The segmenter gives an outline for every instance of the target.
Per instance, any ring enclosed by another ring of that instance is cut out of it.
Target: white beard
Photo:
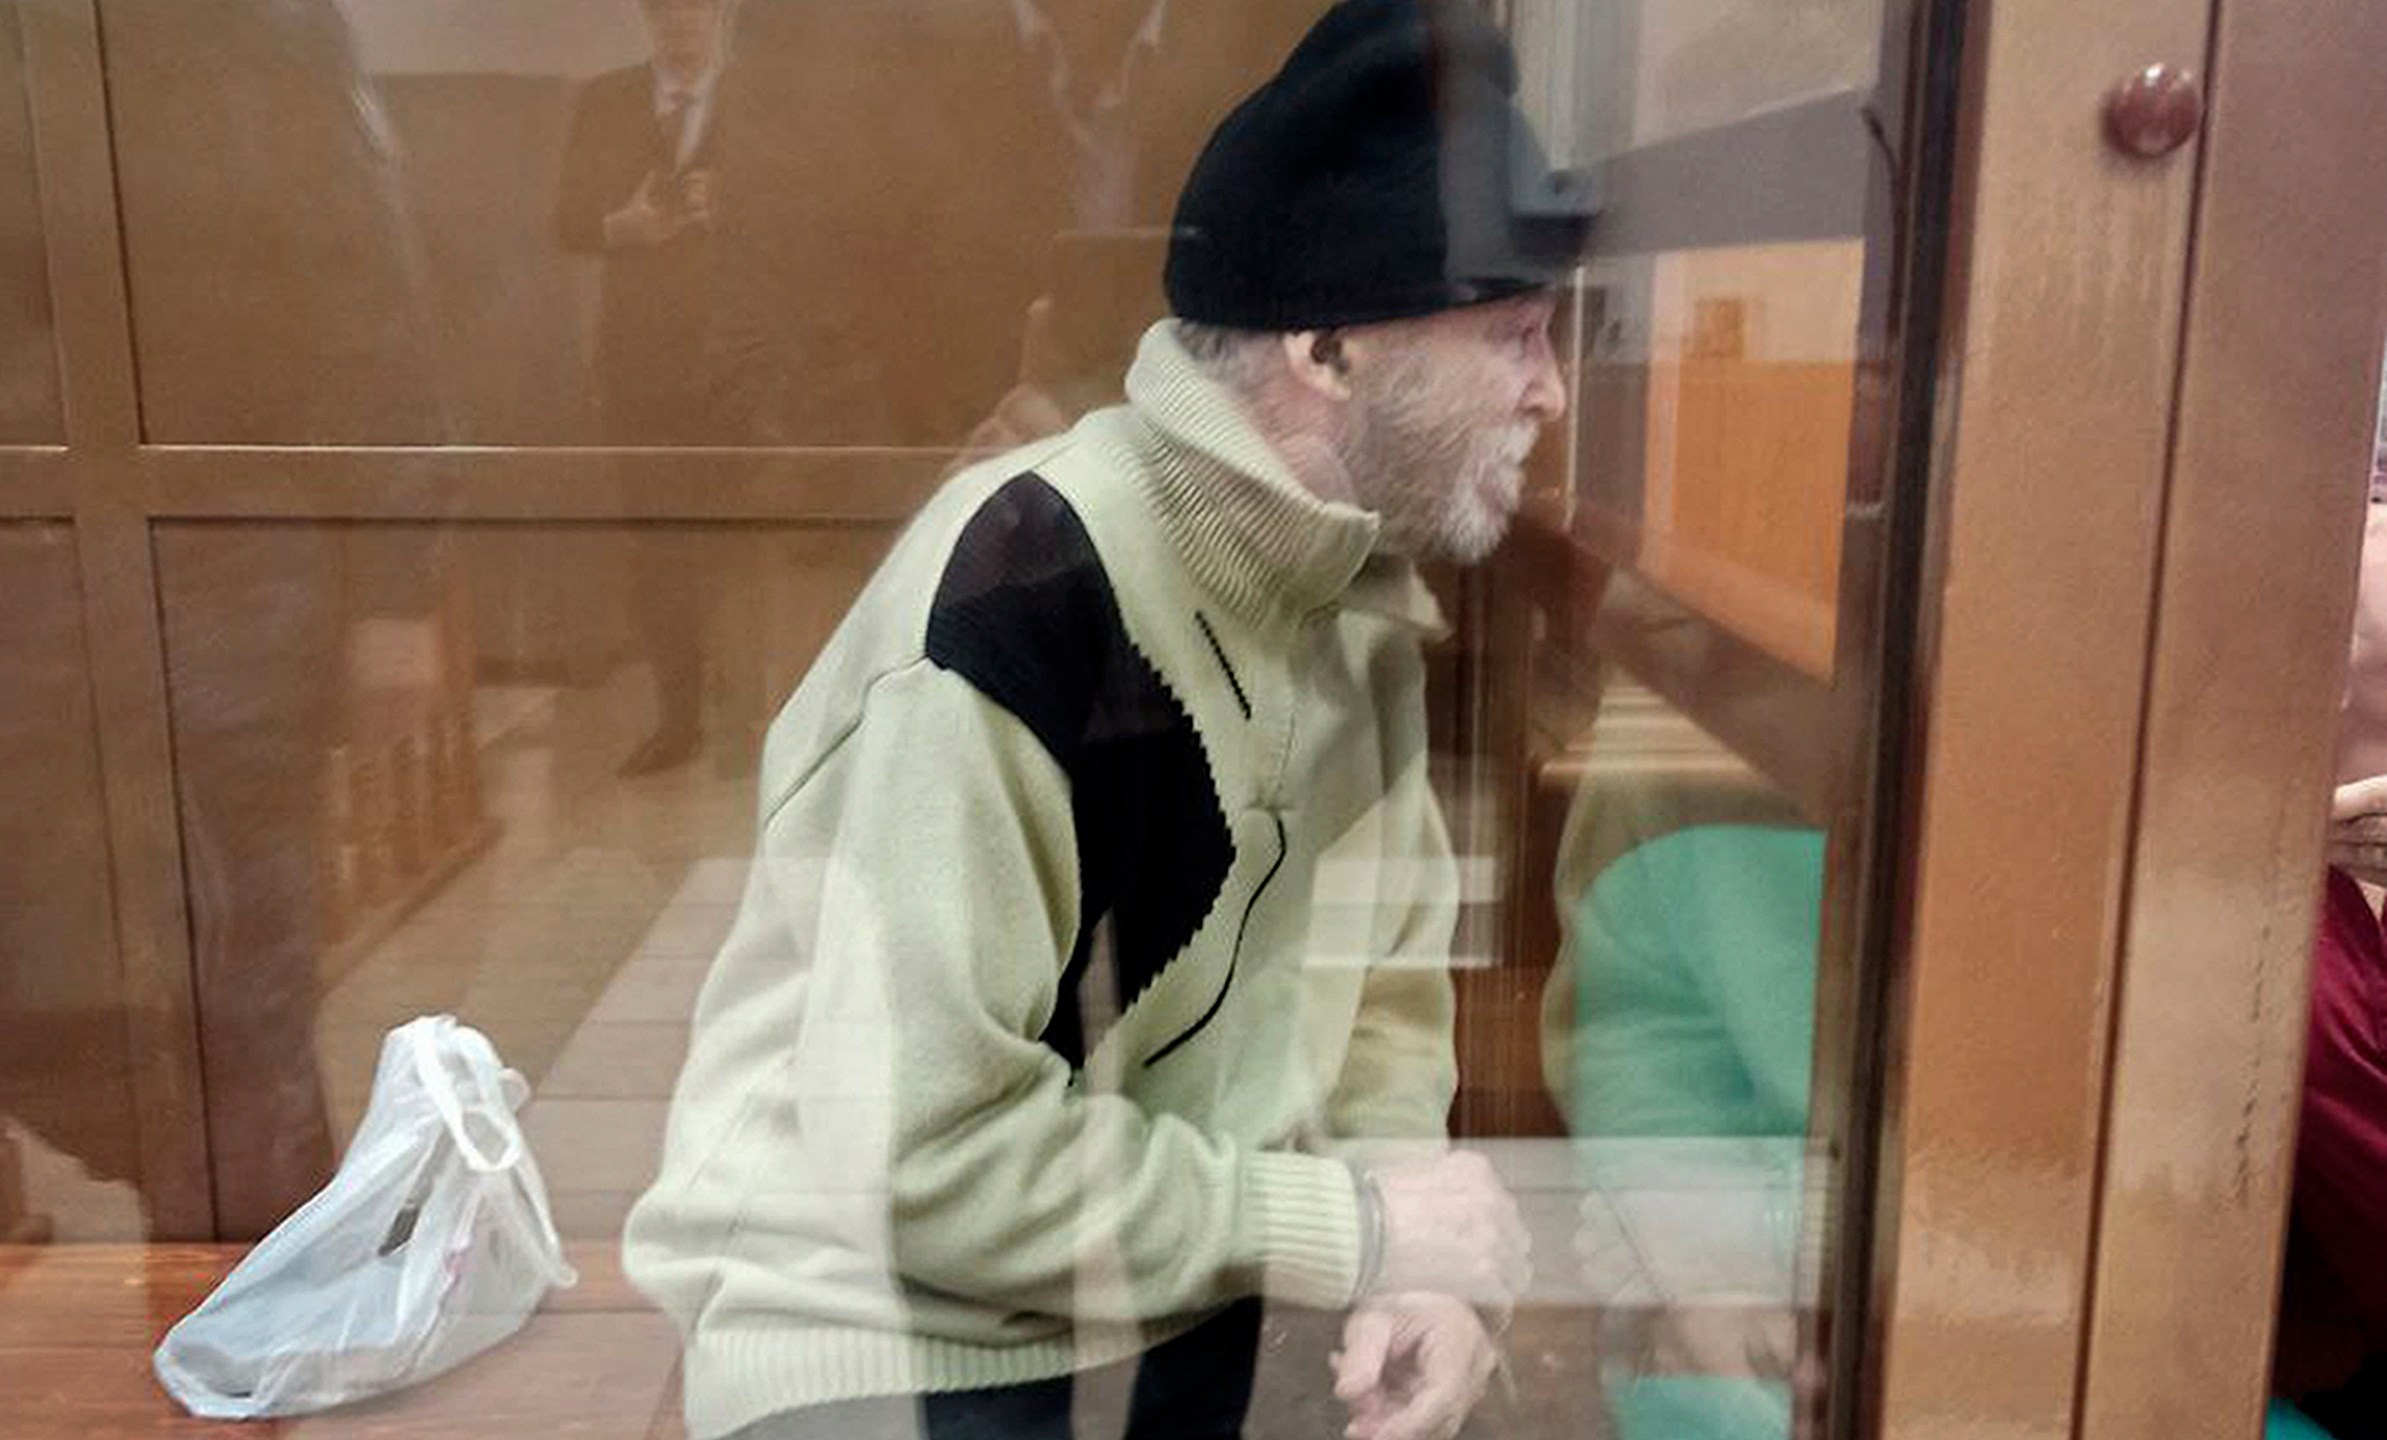
[[[1435,542],[1435,554],[1462,564],[1475,564],[1489,556],[1504,538],[1521,500],[1525,462],[1537,440],[1538,428],[1529,422],[1521,422],[1479,435],[1463,469],[1447,495],[1447,514]]]
[[[1470,424],[1434,412],[1434,395],[1407,385],[1396,385],[1358,411],[1340,451],[1359,502],[1381,516],[1385,547],[1417,559],[1443,559],[1471,565],[1487,558],[1505,536],[1520,499],[1524,464],[1538,436],[1539,426],[1529,420],[1494,426]]]

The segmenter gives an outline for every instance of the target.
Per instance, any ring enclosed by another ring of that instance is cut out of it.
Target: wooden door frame
[[[2046,1440],[2072,1435],[2087,1313],[2102,1104],[2165,469],[2194,190],[2195,149],[2152,163],[2120,158],[2101,135],[2099,102],[2114,80],[2155,59],[2195,65],[2205,52],[2208,0],[2120,0],[2092,8],[2026,0],[1967,6],[1955,182],[1918,632],[1899,913],[1891,918],[1868,1355],[1856,1397],[1859,1433],[1914,1437],[1963,1433]]]
[[[2306,1030],[2308,974],[2375,414],[2387,302],[2387,102],[2374,73],[2387,48],[2387,10],[2363,0],[2220,0],[2209,61],[2209,103],[2162,539],[2113,1034],[2078,1433],[2101,1440],[2258,1433],[2267,1384]]]

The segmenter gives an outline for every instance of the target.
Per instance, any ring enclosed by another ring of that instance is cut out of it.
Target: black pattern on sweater
[[[1108,575],[1078,516],[1050,484],[1031,472],[1005,483],[971,517],[949,559],[928,619],[927,658],[962,678],[1025,724],[1062,769],[1069,783],[1081,888],[1078,928],[1054,1015],[1042,1039],[1077,1068],[1089,1047],[1076,997],[1101,922],[1108,919],[1120,1014],[1200,929],[1226,882],[1234,848],[1202,744],[1186,708],[1127,634]]]

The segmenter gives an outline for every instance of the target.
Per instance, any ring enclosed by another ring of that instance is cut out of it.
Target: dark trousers
[[[1127,1390],[1124,1431],[1089,1435],[1085,1440],[1236,1440],[1241,1434],[1251,1395],[1262,1309],[1259,1301],[1246,1299],[1198,1327],[1131,1360],[1083,1374],[982,1390],[881,1397],[833,1403],[769,1416],[735,1432],[729,1440],[1073,1440],[1072,1419],[1081,1394],[1091,1397],[1112,1386]]]

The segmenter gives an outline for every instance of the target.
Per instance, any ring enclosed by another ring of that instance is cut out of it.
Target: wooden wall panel
[[[2255,1435],[2269,1378],[2271,1328],[2302,1070],[2306,985],[2326,811],[2387,312],[2387,103],[2373,72],[2387,45],[2387,11],[2367,0],[2334,0],[2284,7],[2225,0],[2219,14],[2138,799],[2080,1433],[2103,1440]]]
[[[115,942],[99,766],[72,529],[59,524],[0,524],[0,675],[8,676],[8,702],[0,713],[0,970],[0,1241],[64,1234],[91,1240],[145,1239],[140,1133],[129,1043],[127,992]]]

